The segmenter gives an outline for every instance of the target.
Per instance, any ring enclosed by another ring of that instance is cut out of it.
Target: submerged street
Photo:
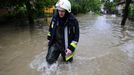
[[[132,22],[127,22],[125,31],[123,31],[120,25],[121,19],[120,17],[116,17],[115,15],[106,15],[98,16],[87,14],[83,15],[78,15],[77,18],[79,22],[80,30],[80,38],[76,52],[74,58],[74,62],[72,63],[67,64],[65,63],[59,58],[58,62],[53,65],[49,69],[47,66],[45,57],[47,52],[47,40],[48,26],[43,26],[37,25],[32,29],[27,25],[22,26],[13,24],[11,25],[1,25],[0,30],[0,75],[64,75],[116,75],[134,75],[134,27]]]

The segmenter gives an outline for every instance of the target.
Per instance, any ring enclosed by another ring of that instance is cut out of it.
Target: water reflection
[[[109,31],[110,31],[112,27],[110,26],[113,26],[108,23],[107,22],[106,16],[105,15],[103,16],[98,17],[95,23],[95,26],[96,30],[102,31],[106,31],[104,32]]]

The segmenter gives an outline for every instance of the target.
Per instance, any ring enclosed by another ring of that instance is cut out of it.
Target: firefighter
[[[48,52],[46,58],[46,60],[48,64],[52,64],[56,62],[60,54],[61,54],[61,57],[62,55],[64,61],[67,62],[72,62],[73,60],[74,53],[78,43],[79,39],[79,25],[77,20],[73,15],[72,13],[71,15],[71,5],[69,1],[67,0],[59,0],[56,4],[56,11],[57,11],[54,15],[51,21],[48,34],[47,39],[49,40],[48,45]]]

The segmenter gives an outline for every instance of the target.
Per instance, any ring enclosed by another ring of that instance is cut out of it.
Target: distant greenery
[[[21,16],[21,18],[26,17],[28,18],[30,23],[34,23],[34,18],[37,17],[44,16],[44,14],[42,10],[43,7],[48,7],[54,5],[56,2],[56,0],[1,0],[0,3],[0,8],[10,9],[8,10],[12,9],[12,11],[7,11],[10,13],[6,14],[6,16],[7,18],[9,14],[9,17],[13,16],[11,17],[17,17],[15,18],[19,17],[19,20]]]
[[[20,19],[23,17],[27,17],[29,21],[30,24],[33,24],[34,22],[33,17],[34,19],[34,14],[33,10],[34,12],[34,7],[33,2],[35,1],[31,0],[1,0],[0,4],[0,8],[3,8],[8,9],[8,14],[6,14],[10,16],[9,17],[13,17],[9,19],[15,18]],[[5,16],[7,17],[9,16]]]
[[[101,4],[100,0],[69,0],[71,1],[72,9],[72,13],[76,14],[79,13],[86,13],[90,11],[97,13],[101,10],[100,9]]]
[[[47,7],[51,7],[49,6],[55,5],[58,0],[1,0],[0,3],[0,8],[4,8],[13,9],[13,12],[9,12],[9,15],[12,16],[18,16],[27,17],[27,16],[32,19],[33,18],[35,18],[35,16],[40,17],[38,16],[43,16],[45,15],[43,11],[42,12],[42,8]],[[81,13],[86,13],[91,11],[97,13],[101,12],[100,11],[101,4],[104,4],[104,8],[107,12],[108,13],[110,14],[115,13],[115,4],[119,2],[121,0],[115,0],[112,2],[109,1],[111,0],[100,0],[102,1],[98,0],[70,0],[72,7],[72,13],[76,14]],[[131,4],[129,13],[129,17],[134,17],[134,5]]]
[[[56,5],[54,4],[58,1],[56,0],[1,0],[0,4],[0,8],[5,8],[14,9],[15,13],[14,14],[20,13],[21,14],[25,15],[27,11],[28,10],[30,10],[26,8],[29,7],[32,9],[32,12],[36,12],[37,15],[39,15],[39,13],[43,13],[42,10],[42,8],[47,7],[51,7],[49,6]],[[28,4],[29,1],[30,4]]]
[[[34,12],[35,15],[40,16],[44,16],[44,14],[42,10],[42,8],[47,7],[51,7],[49,6],[55,5],[58,0],[18,0],[20,1],[16,0],[11,1],[13,0],[3,0],[3,2],[0,2],[0,7],[17,8],[15,10],[21,14],[26,15],[27,11],[28,10],[29,12],[29,10],[28,8],[27,10],[28,5],[32,10],[30,10],[31,11]],[[76,14],[79,13],[86,13],[90,11],[97,13],[101,10],[100,9],[101,4],[100,0],[68,0],[71,2],[72,8],[72,13]],[[31,1],[32,3],[32,5],[30,6],[26,3],[30,1]],[[15,12],[14,14],[16,14]]]
[[[130,8],[129,11],[129,15],[128,16],[129,18],[134,20],[134,5],[132,3],[129,8]]]
[[[45,15],[43,11],[41,10],[45,7],[50,7],[54,5],[56,5],[54,4],[58,1],[56,0],[35,0],[35,4],[36,12],[37,16],[44,16]]]
[[[115,7],[116,2],[118,2],[118,0],[114,0],[112,3],[110,0],[103,0],[101,1],[104,5],[104,9],[107,13],[108,14],[114,14],[116,9],[116,5]]]

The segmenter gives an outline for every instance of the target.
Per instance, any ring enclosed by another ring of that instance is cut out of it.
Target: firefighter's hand
[[[69,49],[66,50],[66,55],[71,55],[72,53],[73,52]]]

